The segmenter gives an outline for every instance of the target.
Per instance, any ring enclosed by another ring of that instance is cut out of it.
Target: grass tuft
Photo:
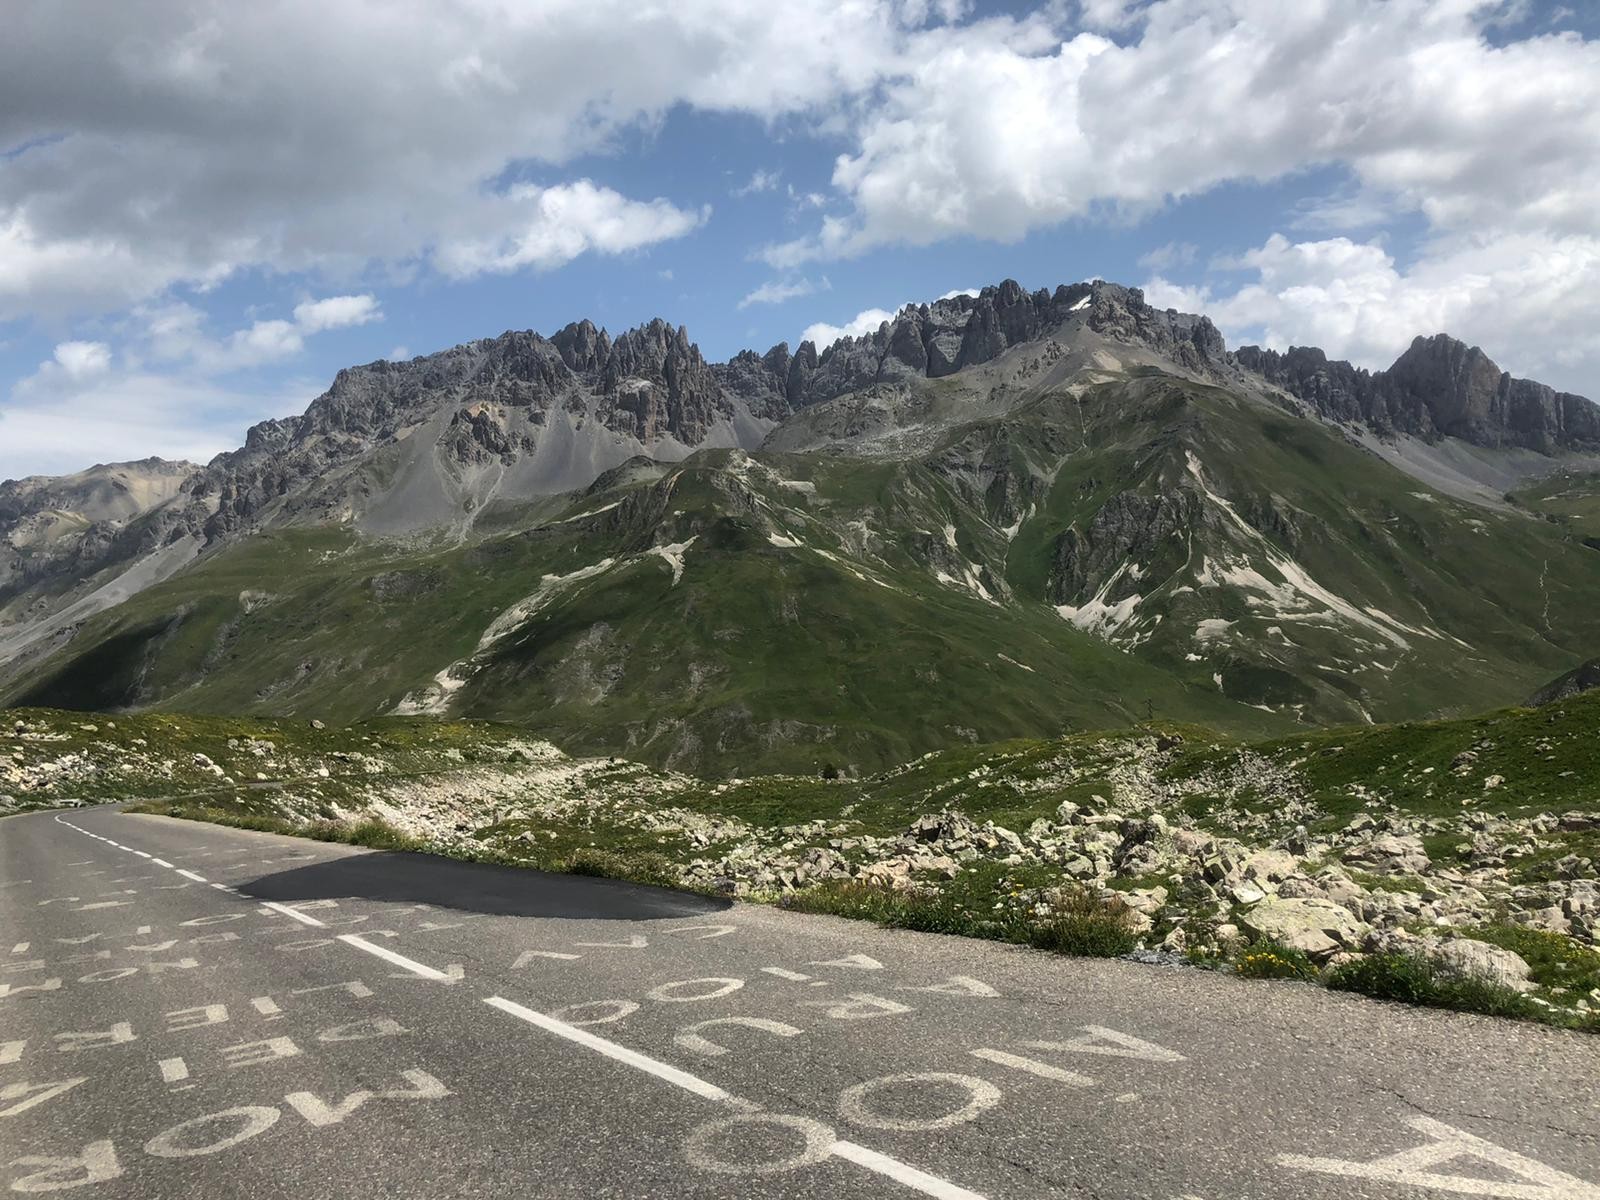
[[[1104,899],[1084,888],[1059,889],[1048,913],[1040,916],[1011,909],[984,913],[974,911],[955,896],[937,891],[898,889],[884,884],[856,881],[824,883],[784,897],[784,906],[800,912],[819,913],[870,920],[882,926],[1019,943],[1061,954],[1091,957],[1116,957],[1130,952],[1137,946],[1131,911],[1119,898]]]
[[[1049,914],[1037,922],[1031,931],[1030,943],[1038,948],[1064,954],[1088,957],[1119,957],[1129,953],[1137,947],[1132,910],[1118,897],[1103,898],[1085,888],[1058,889]]]
[[[567,873],[620,880],[653,886],[676,888],[682,888],[681,874],[675,865],[663,855],[647,852],[620,853],[601,849],[582,847],[573,850],[559,868]]]
[[[1285,979],[1314,982],[1320,978],[1319,970],[1304,952],[1272,942],[1261,942],[1253,945],[1239,956],[1235,964],[1235,974],[1250,979]]]
[[[1594,997],[1593,1003],[1600,1003],[1600,950],[1585,946],[1564,935],[1523,926],[1495,925],[1463,930],[1466,936],[1495,945],[1518,954],[1529,966],[1531,979],[1542,988],[1559,988],[1571,993]]]
[[[1551,1022],[1551,1012],[1521,993],[1482,977],[1447,973],[1420,956],[1401,953],[1370,955],[1334,969],[1327,982],[1330,989],[1357,993],[1373,998],[1493,1016]]]

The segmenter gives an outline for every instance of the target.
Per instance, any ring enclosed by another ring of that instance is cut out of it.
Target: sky
[[[1444,331],[1481,346],[1507,371],[1600,398],[1600,2],[1530,0],[789,0],[778,6],[747,0],[189,0],[10,0],[0,52],[0,479],[157,455],[201,461],[240,444],[250,423],[302,411],[344,365],[416,356],[510,329],[554,330],[585,316],[615,333],[658,316],[685,327],[709,359],[869,330],[900,306],[1013,278],[1032,289],[1099,277],[1144,288],[1152,303],[1208,313],[1233,344],[1312,345],[1377,370],[1419,335]]]

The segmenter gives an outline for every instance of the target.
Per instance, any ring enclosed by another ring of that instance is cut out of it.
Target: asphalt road
[[[1466,1016],[1408,1010],[1294,985],[1248,983],[1193,971],[1051,957],[1020,949],[715,902],[630,885],[375,852],[99,809],[0,821],[0,1182],[14,1192],[74,1192],[86,1197],[828,1197],[1075,1197],[1188,1200],[1465,1196],[1600,1200],[1600,1039]]]

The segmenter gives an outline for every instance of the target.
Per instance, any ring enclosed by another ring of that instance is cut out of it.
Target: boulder
[[[1429,870],[1432,865],[1419,837],[1412,835],[1383,834],[1357,847],[1346,853],[1346,861],[1366,868],[1378,873],[1391,874],[1420,874]]]
[[[1281,882],[1295,873],[1298,865],[1294,856],[1282,850],[1263,849],[1249,856],[1240,868],[1245,879],[1261,884]]]
[[[1246,905],[1250,905],[1258,903],[1265,899],[1267,894],[1259,885],[1252,881],[1243,881],[1229,888],[1229,894],[1235,903]]]
[[[1342,906],[1328,900],[1267,898],[1254,906],[1239,918],[1239,924],[1256,938],[1270,940],[1303,952],[1315,959],[1326,959],[1343,948],[1356,948],[1368,931],[1367,927]]]
[[[1530,967],[1518,954],[1487,943],[1465,938],[1455,938],[1429,944],[1427,957],[1442,970],[1458,977],[1484,979],[1497,985],[1521,992],[1531,991]]]

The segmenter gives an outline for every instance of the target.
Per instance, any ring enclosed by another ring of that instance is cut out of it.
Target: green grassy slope
[[[1428,489],[1321,425],[1248,403],[1219,389],[1148,378],[1091,391],[1081,404],[1085,447],[1064,461],[1036,518],[1023,526],[1009,557],[1010,578],[1020,595],[1038,595],[1045,585],[1053,540],[1062,528],[1088,529],[1107,503],[1122,494],[1198,496],[1182,538],[1138,545],[1131,556],[1143,578],[1123,580],[1105,599],[1138,595],[1133,617],[1109,636],[1142,657],[1189,679],[1219,677],[1225,695],[1320,722],[1466,713],[1517,697],[1600,647],[1600,556],[1547,523],[1470,506]]]
[[[141,706],[215,713],[297,713],[346,720],[390,711],[454,661],[473,660],[471,675],[447,708],[450,713],[517,721],[575,750],[618,753],[715,772],[814,767],[825,761],[870,768],[948,743],[1127,723],[1148,711],[1248,732],[1272,723],[1203,689],[1190,688],[1065,625],[1040,606],[997,606],[942,586],[918,568],[847,558],[828,520],[808,519],[804,494],[765,479],[744,487],[715,458],[664,481],[583,502],[595,516],[436,551],[367,544],[331,531],[288,530],[251,539],[97,619],[68,653],[14,692],[18,703],[112,709]],[[545,587],[544,576],[568,576],[610,559],[614,565],[598,576],[551,588],[550,604],[474,659],[480,637],[498,615]],[[865,485],[853,462],[810,466],[843,496]],[[783,517],[807,545],[773,546],[770,493],[783,493]],[[687,543],[681,580],[651,547],[658,537]]]
[[[1516,491],[1508,497],[1512,502],[1556,526],[1563,534],[1586,545],[1590,549],[1600,552],[1600,473],[1584,472],[1560,472],[1533,485]]]
[[[1600,556],[1549,522],[1471,507],[1429,490],[1329,429],[1210,387],[1147,370],[1024,394],[1006,416],[954,427],[894,457],[703,452],[677,467],[620,472],[584,494],[494,514],[474,541],[373,541],[342,527],[279,527],[237,543],[90,621],[61,652],[0,684],[0,702],[116,710],[146,707],[193,712],[316,715],[343,721],[398,711],[515,721],[577,752],[615,753],[710,774],[816,769],[827,763],[869,771],[930,749],[1161,719],[1257,736],[1308,725],[1449,715],[1513,701],[1600,648]],[[1067,582],[1063,547],[1074,537],[1089,568],[1082,586]]]

